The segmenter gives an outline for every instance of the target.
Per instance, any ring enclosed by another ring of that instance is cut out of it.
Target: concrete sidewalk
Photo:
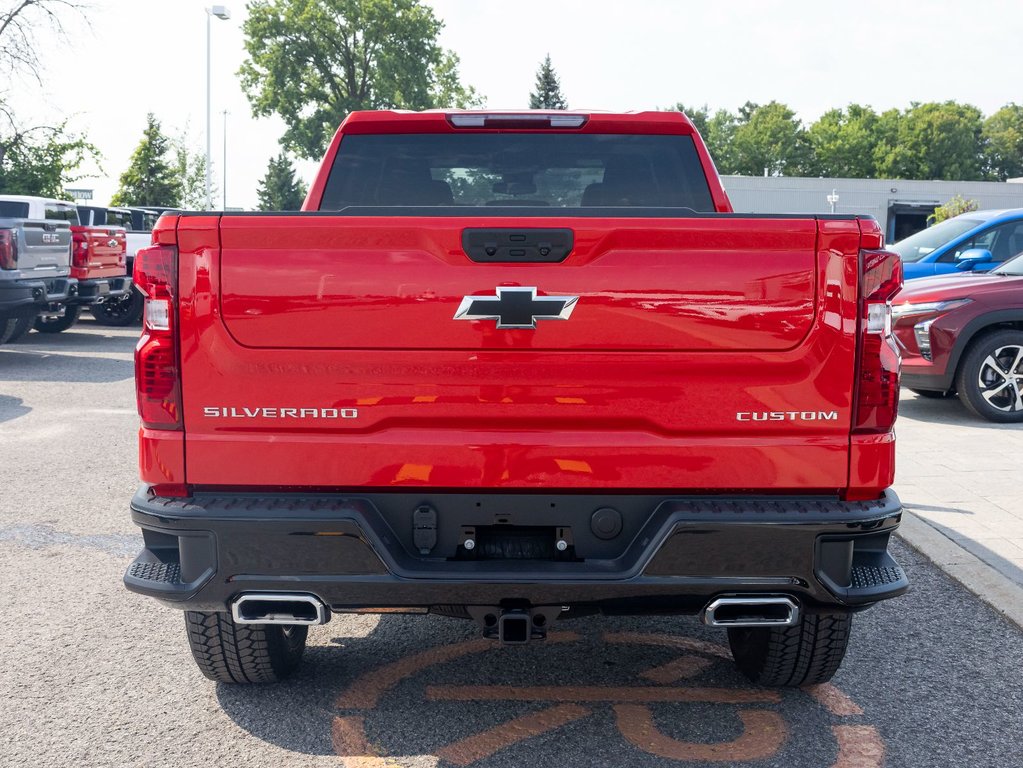
[[[1023,425],[994,424],[975,417],[955,398],[938,400],[922,398],[903,389],[897,428],[898,448],[895,486],[908,512],[901,533],[906,540],[992,605],[1023,626]]]

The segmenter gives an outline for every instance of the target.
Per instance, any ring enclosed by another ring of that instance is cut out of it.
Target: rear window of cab
[[[685,208],[697,212],[714,211],[711,195],[692,137],[684,135],[501,133],[347,135],[341,141],[319,210],[341,210],[348,207],[452,206],[470,209],[519,206],[536,209],[625,208]]]

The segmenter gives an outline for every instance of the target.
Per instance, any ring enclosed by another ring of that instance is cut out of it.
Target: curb
[[[1023,587],[1004,576],[1000,572],[957,544],[943,533],[909,511],[904,511],[901,524],[897,532],[900,537],[1003,616],[1023,629]]]

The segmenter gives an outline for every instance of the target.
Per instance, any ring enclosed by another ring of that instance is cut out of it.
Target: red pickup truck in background
[[[41,333],[58,333],[71,328],[79,319],[82,309],[122,297],[132,290],[131,278],[126,273],[126,234],[125,223],[112,217],[101,222],[94,221],[89,208],[79,206],[78,210],[79,222],[72,224],[71,277],[78,280],[78,293],[65,304],[51,306],[39,314],[34,322],[34,328]]]
[[[275,681],[298,665],[309,625],[326,623],[334,612],[432,612],[476,621],[484,635],[510,644],[542,639],[554,622],[594,612],[692,615],[726,630],[738,668],[760,685],[798,685],[828,680],[844,658],[853,613],[907,590],[906,576],[886,550],[902,509],[892,490],[900,357],[891,335],[891,298],[902,285],[900,258],[885,250],[876,221],[850,215],[734,215],[700,135],[681,113],[355,112],[341,124],[301,213],[182,213],[163,216],[135,266],[135,282],[146,298],[136,364],[142,485],[130,504],[145,547],[125,574],[126,587],[183,609],[193,656],[206,676],[225,682]]]

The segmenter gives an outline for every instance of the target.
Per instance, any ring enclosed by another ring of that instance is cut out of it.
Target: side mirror
[[[974,269],[977,264],[993,262],[993,256],[989,250],[980,248],[973,248],[960,253],[956,258],[956,269],[962,271],[970,271]]]

